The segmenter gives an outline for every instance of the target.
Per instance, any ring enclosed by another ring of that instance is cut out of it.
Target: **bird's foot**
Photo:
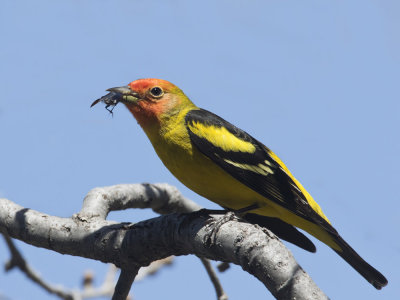
[[[200,210],[193,212],[193,215],[197,216],[206,217],[204,216],[210,217],[210,215],[224,215],[228,212],[227,211],[226,209],[222,209],[216,210],[218,209],[213,210],[209,209],[200,209]]]
[[[219,231],[222,226],[223,225],[229,221],[236,219],[238,219],[235,212],[233,211],[224,211],[224,215],[220,218],[216,219],[213,218],[209,219],[208,223],[205,228],[205,230],[209,232],[204,236],[204,242],[207,247],[211,247],[212,245],[216,243],[216,237]]]
[[[193,212],[194,216],[204,217],[208,217],[207,224],[205,228],[209,233],[205,235],[204,240],[205,244],[209,247],[213,244],[215,244],[216,236],[222,225],[229,221],[236,219],[239,219],[248,212],[259,208],[259,204],[252,204],[252,205],[236,210],[226,210],[228,209],[221,210],[217,210],[203,209]],[[222,217],[217,219],[213,218],[210,218],[210,215],[223,215]]]

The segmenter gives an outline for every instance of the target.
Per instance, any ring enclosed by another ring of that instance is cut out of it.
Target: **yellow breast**
[[[265,203],[265,198],[235,179],[221,168],[200,152],[192,145],[188,131],[184,122],[178,120],[184,120],[177,115],[176,122],[169,121],[168,125],[163,127],[164,131],[150,132],[146,132],[157,154],[165,165],[174,176],[190,189],[204,197],[222,206],[234,209],[239,209],[253,204],[256,202]]]

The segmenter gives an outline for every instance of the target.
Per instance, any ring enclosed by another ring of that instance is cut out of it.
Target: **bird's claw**
[[[204,237],[204,242],[207,247],[211,247],[212,245],[216,243],[216,238],[219,231],[222,226],[223,225],[229,221],[233,220],[238,218],[235,213],[235,212],[231,211],[227,211],[222,217],[217,219],[213,218],[207,220],[207,223],[204,230],[209,231]]]

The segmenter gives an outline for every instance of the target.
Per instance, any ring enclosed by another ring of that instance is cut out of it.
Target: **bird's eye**
[[[150,93],[153,97],[158,98],[162,97],[163,95],[163,90],[159,87],[154,87],[150,89]]]

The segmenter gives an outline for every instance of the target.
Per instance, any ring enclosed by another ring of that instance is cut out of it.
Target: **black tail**
[[[303,249],[310,252],[316,252],[316,248],[312,241],[310,240],[293,226],[289,224],[284,222],[277,218],[268,217],[250,213],[248,213],[241,217],[250,223],[256,224],[269,229],[276,235],[280,238],[294,244]]]
[[[358,272],[369,282],[377,289],[381,289],[382,287],[386,286],[388,282],[386,278],[378,271],[370,265],[356,253],[354,249],[353,249],[338,235],[334,237],[336,243],[340,246],[343,251],[339,251],[333,250],[338,254]]]

